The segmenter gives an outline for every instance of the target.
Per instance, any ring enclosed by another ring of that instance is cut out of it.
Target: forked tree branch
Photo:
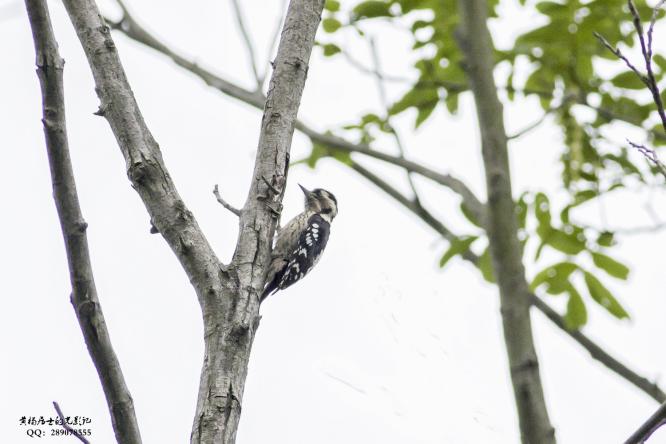
[[[150,216],[151,221],[170,246],[197,290],[199,301],[203,306],[203,297],[210,287],[219,287],[221,283],[217,273],[221,265],[193,216],[181,198],[163,162],[160,148],[147,127],[135,99],[108,28],[101,17],[94,0],[64,0],[65,6],[87,57],[96,85],[96,90],[100,99],[100,114],[107,119],[125,159],[128,177],[141,198]]]
[[[204,311],[204,326],[206,357],[203,366],[196,414],[191,437],[192,443],[233,443],[241,411],[241,402],[247,370],[247,362],[259,319],[259,303],[270,258],[271,245],[286,185],[292,137],[297,114],[306,80],[309,61],[325,0],[290,0],[265,103],[252,181],[247,199],[240,213],[238,240],[231,265],[235,276],[232,282],[233,298],[223,304],[207,304]]]
[[[131,395],[126,385],[118,359],[113,349],[94,281],[86,234],[87,225],[83,218],[79,203],[69,151],[66,126],[63,81],[63,61],[60,56],[50,20],[46,0],[25,0],[35,45],[37,70],[41,87],[43,103],[43,123],[52,181],[53,194],[65,244],[72,288],[71,299],[85,342],[100,379],[112,420],[116,440],[122,444],[139,444],[141,440]]]
[[[163,162],[160,150],[147,127],[132,93],[109,31],[93,0],[64,0],[65,6],[82,45],[92,71],[101,103],[99,113],[107,118],[126,161],[128,175],[132,184],[142,199],[155,226],[165,239],[181,263],[196,291],[204,316],[205,356],[194,423],[191,438],[192,443],[234,443],[238,425],[250,351],[259,320],[259,295],[263,287],[273,233],[284,190],[293,128],[305,81],[309,58],[325,0],[292,0],[289,6],[265,106],[253,181],[240,217],[240,232],[233,259],[229,267],[221,264],[200,229],[194,217],[180,197]],[[259,93],[249,93],[245,98],[262,99]],[[147,32],[142,38],[151,39]]]

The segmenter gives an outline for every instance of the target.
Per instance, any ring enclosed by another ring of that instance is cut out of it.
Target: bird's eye
[[[324,208],[321,212],[325,214],[328,214],[332,212],[332,208]]]

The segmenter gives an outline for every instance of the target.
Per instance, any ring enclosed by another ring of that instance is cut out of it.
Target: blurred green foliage
[[[631,183],[645,184],[649,180],[660,180],[642,157],[630,155],[626,147],[604,137],[606,125],[622,122],[644,129],[653,146],[666,145],[666,135],[654,117],[654,105],[650,97],[637,94],[646,87],[627,67],[597,41],[593,32],[601,33],[612,46],[634,47],[637,40],[625,0],[563,0],[557,1],[489,0],[490,18],[503,18],[504,4],[518,5],[534,15],[535,27],[516,37],[512,47],[495,50],[498,83],[503,101],[517,101],[536,96],[544,112],[552,115],[562,134],[561,175],[563,187],[570,199],[554,219],[549,197],[539,191],[526,191],[517,201],[517,214],[523,246],[532,241],[536,247],[535,264],[547,248],[563,259],[538,271],[531,281],[532,290],[568,297],[566,320],[570,328],[579,328],[587,322],[586,300],[594,301],[618,319],[629,315],[600,278],[627,280],[629,268],[607,254],[614,245],[614,233],[580,225],[570,217],[575,208]],[[339,1],[327,0],[323,22],[324,38],[330,40],[343,30],[354,30],[359,39],[367,38],[362,26],[368,21],[382,20],[404,30],[406,24],[416,59],[413,66],[417,79],[407,84],[403,95],[385,110],[360,116],[357,122],[341,128],[356,133],[360,143],[371,144],[377,131],[391,134],[389,118],[416,109],[415,128],[432,118],[436,109],[441,106],[450,114],[457,113],[459,95],[469,90],[463,57],[456,39],[456,29],[459,19],[455,0],[370,0],[357,2],[350,10],[343,10]],[[438,263],[442,268],[453,258],[468,251],[481,251],[477,265],[485,280],[493,283],[492,268],[486,239],[481,229],[450,243]],[[339,155],[315,144],[307,164],[314,168],[321,156]],[[666,72],[666,57],[654,54],[654,67],[657,80],[661,80]],[[320,43],[326,56],[335,56],[345,51],[334,42]],[[647,20],[653,11],[640,0],[637,5],[639,13]],[[480,226],[461,205],[461,212],[474,226]]]

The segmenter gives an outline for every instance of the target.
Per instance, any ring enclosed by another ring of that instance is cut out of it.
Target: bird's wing
[[[299,235],[310,216],[305,213],[301,213],[289,221],[285,226],[281,228],[277,234],[277,238],[272,253],[274,257],[287,258],[293,250],[297,246]]]
[[[317,213],[309,218],[307,227],[300,235],[297,246],[292,250],[291,254],[287,257],[288,263],[281,273],[278,288],[285,289],[305,276],[316,264],[320,258],[327,243],[330,232],[330,224]]]

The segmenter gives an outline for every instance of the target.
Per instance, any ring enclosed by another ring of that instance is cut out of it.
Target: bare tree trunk
[[[63,81],[64,62],[58,52],[58,47],[52,28],[45,0],[25,0],[35,45],[37,70],[42,91],[43,103],[43,123],[52,181],[53,193],[65,243],[72,288],[71,300],[90,355],[97,370],[109,409],[117,442],[123,444],[140,444],[141,439],[131,396],[124,379],[119,363],[112,346],[98,297],[91,266],[86,233],[87,226],[81,211],[69,151],[66,126]]]
[[[107,118],[125,158],[129,178],[142,199],[156,228],[163,236],[180,261],[195,289],[202,308],[204,323],[205,354],[196,413],[191,438],[191,443],[233,443],[237,432],[248,362],[252,343],[259,320],[259,296],[263,288],[266,267],[269,261],[272,239],[285,187],[292,135],[306,77],[309,58],[325,0],[292,0],[289,6],[265,106],[253,179],[246,203],[240,214],[240,232],[232,263],[226,266],[219,261],[200,229],[194,217],[180,197],[163,162],[159,147],[146,126],[127,80],[108,29],[93,0],[64,0],[66,8],[88,59],[96,84],[101,103],[99,113]]]
[[[466,66],[475,100],[482,141],[482,151],[485,169],[488,198],[488,221],[487,228],[494,271],[499,287],[504,334],[523,444],[542,444],[555,443],[554,429],[549,420],[539,373],[538,361],[534,346],[529,312],[530,304],[529,290],[522,262],[522,251],[517,235],[517,223],[511,189],[506,133],[504,127],[502,106],[497,96],[497,90],[493,77],[493,45],[487,26],[487,2],[483,0],[458,0],[461,22],[460,44],[465,56]]]

